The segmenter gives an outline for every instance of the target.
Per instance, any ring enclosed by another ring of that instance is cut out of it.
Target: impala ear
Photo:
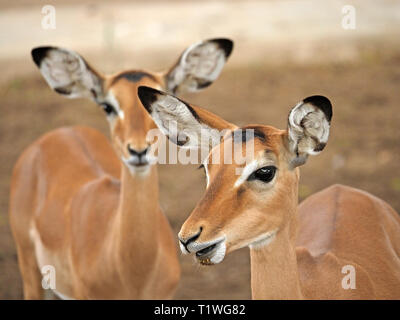
[[[211,147],[219,143],[226,130],[233,130],[237,127],[202,108],[192,106],[185,102],[173,96],[149,87],[141,86],[138,89],[138,95],[143,105],[150,115],[162,133],[168,137],[170,141],[182,147],[196,149],[207,149],[208,152]]]
[[[290,111],[288,122],[288,133],[289,149],[293,156],[291,159],[291,164],[293,168],[303,164],[306,162],[308,155],[314,155],[318,154],[324,149],[329,137],[330,124],[332,116],[332,106],[330,102],[326,97],[320,96],[310,96],[299,103]]]
[[[233,42],[228,39],[220,38],[222,39],[213,39],[202,41],[191,46],[184,51],[175,65],[166,73],[165,78],[167,91],[173,94],[185,92],[193,92],[198,91],[207,87],[218,78],[225,64],[233,49]]]
[[[79,98],[83,97],[90,98],[94,100],[102,94],[102,87],[103,77],[98,74],[95,70],[91,68],[81,56],[75,52],[65,49],[54,47],[39,47],[32,49],[31,54],[33,59],[46,81],[53,90],[69,98]]]

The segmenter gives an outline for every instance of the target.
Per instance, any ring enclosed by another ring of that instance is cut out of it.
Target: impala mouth
[[[226,251],[226,248],[225,239],[221,239],[195,252],[195,255],[197,259],[201,265],[213,265],[219,263],[224,259]]]
[[[145,161],[147,162],[143,162],[132,164],[131,165],[135,167],[144,167],[150,164],[148,163],[150,162]]]
[[[124,159],[125,164],[131,167],[144,167],[150,164],[148,160],[146,159],[139,159],[136,157],[132,157],[128,159]]]
[[[123,161],[129,170],[133,175],[146,176],[147,174],[150,170],[150,166],[156,162],[149,156],[143,157],[132,156],[128,158],[122,158]]]

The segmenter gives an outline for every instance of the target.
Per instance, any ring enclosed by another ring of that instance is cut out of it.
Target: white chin
[[[210,258],[210,260],[213,264],[217,264],[223,261],[226,253],[226,246],[225,241],[219,245],[217,250],[214,255]]]
[[[212,265],[220,263],[223,261],[226,253],[226,242],[224,241],[219,244],[218,245],[215,251],[211,255],[204,257],[196,257],[197,260],[203,265]]]
[[[145,176],[149,173],[150,169],[150,164],[149,164],[142,166],[138,166],[126,164],[131,174],[137,176]]]

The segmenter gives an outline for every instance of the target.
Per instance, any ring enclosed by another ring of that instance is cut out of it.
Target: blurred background
[[[0,299],[22,299],[22,288],[15,249],[8,223],[8,208],[9,186],[12,167],[23,150],[42,134],[58,127],[78,124],[91,126],[108,135],[108,127],[102,111],[88,100],[68,100],[53,92],[46,84],[30,57],[30,48],[41,45],[57,45],[78,51],[99,71],[111,73],[133,68],[156,71],[169,68],[185,48],[198,40],[215,37],[228,37],[235,41],[234,51],[219,79],[208,89],[200,93],[182,96],[186,101],[205,107],[237,125],[260,123],[285,128],[289,109],[302,99],[313,94],[323,94],[332,100],[334,111],[330,140],[322,154],[309,160],[301,170],[300,200],[334,183],[341,183],[363,189],[380,197],[400,212],[400,2],[396,0],[337,0],[277,0],[261,1],[247,0],[207,1],[173,0],[163,1],[45,0],[0,0],[0,282]],[[209,268],[198,267],[191,257],[181,256],[183,276],[175,298],[185,299],[250,299],[249,253],[246,248],[229,255],[222,264]],[[205,185],[203,173],[194,166],[160,165],[161,204],[176,233],[203,193]],[[55,28],[43,28],[42,21],[46,14],[46,4],[55,7]]]

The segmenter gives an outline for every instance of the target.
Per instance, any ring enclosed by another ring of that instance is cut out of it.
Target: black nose
[[[179,237],[179,240],[181,243],[186,249],[189,253],[189,251],[187,247],[191,242],[193,242],[198,239],[203,229],[201,226],[198,232],[198,233],[193,236],[186,239]]]
[[[143,156],[145,156],[148,151],[149,148],[146,148],[142,150],[138,151],[132,148],[131,145],[128,145],[128,151],[130,154],[130,155],[134,156],[138,156],[139,158]]]
[[[138,151],[134,149],[129,145],[128,146],[128,151],[131,156],[134,157],[133,162],[134,165],[139,166],[146,165],[148,164],[148,160],[146,156],[147,153],[149,149],[149,147],[142,150]]]

